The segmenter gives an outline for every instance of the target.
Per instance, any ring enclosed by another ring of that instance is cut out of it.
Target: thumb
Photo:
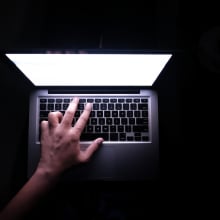
[[[93,154],[98,148],[101,145],[104,140],[103,138],[97,138],[97,139],[93,141],[91,145],[84,151],[81,151],[79,160],[81,161],[79,162],[86,162],[90,159]]]

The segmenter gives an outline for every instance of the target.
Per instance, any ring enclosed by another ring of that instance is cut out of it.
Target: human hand
[[[47,173],[53,176],[58,176],[65,170],[73,165],[88,161],[92,155],[103,141],[103,138],[98,138],[92,142],[90,146],[83,152],[80,148],[80,136],[86,124],[90,114],[92,107],[92,103],[87,103],[83,112],[80,117],[77,121],[74,127],[72,127],[72,122],[78,105],[79,99],[75,97],[67,109],[64,115],[60,112],[53,112],[49,113],[48,117],[48,121],[42,121],[41,126],[41,157],[37,169]]]

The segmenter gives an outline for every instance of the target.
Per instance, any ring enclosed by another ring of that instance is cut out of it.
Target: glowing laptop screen
[[[34,85],[39,86],[151,86],[157,78],[164,67],[171,57],[171,54],[6,54],[6,55]]]

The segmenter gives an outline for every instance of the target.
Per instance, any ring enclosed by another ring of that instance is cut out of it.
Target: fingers
[[[85,151],[81,151],[79,157],[79,161],[82,162],[86,162],[90,159],[93,154],[98,148],[104,140],[103,138],[97,138]]]
[[[74,132],[75,130],[76,135],[79,135],[77,136],[81,135],[81,134],[85,127],[89,118],[91,110],[92,110],[92,103],[87,103],[85,107],[83,112],[77,121],[74,127]]]
[[[62,124],[63,125],[67,127],[73,126],[72,125],[72,123],[75,113],[76,112],[79,101],[79,99],[78,98],[74,98],[72,102],[69,105],[63,117]]]
[[[48,134],[48,121],[42,121],[41,124],[41,139],[45,139],[43,138],[46,137]]]
[[[61,112],[50,112],[48,115],[48,120],[49,126],[53,128],[54,127],[56,127],[62,120],[63,116]]]

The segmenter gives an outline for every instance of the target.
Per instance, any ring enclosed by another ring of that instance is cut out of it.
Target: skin
[[[25,185],[21,189],[11,200],[2,211],[0,214],[0,220],[4,220],[21,219],[37,206],[42,199],[47,193],[56,183],[63,171],[71,167],[80,163],[88,162],[94,153],[103,141],[103,138],[96,138],[86,150],[82,151],[80,148],[80,136],[89,118],[90,113],[92,109],[92,103],[87,103],[83,112],[74,127],[72,127],[72,122],[79,102],[79,98],[74,98],[63,116],[61,112],[53,112],[48,115],[48,121],[43,121],[41,124],[41,157],[35,172]]]

